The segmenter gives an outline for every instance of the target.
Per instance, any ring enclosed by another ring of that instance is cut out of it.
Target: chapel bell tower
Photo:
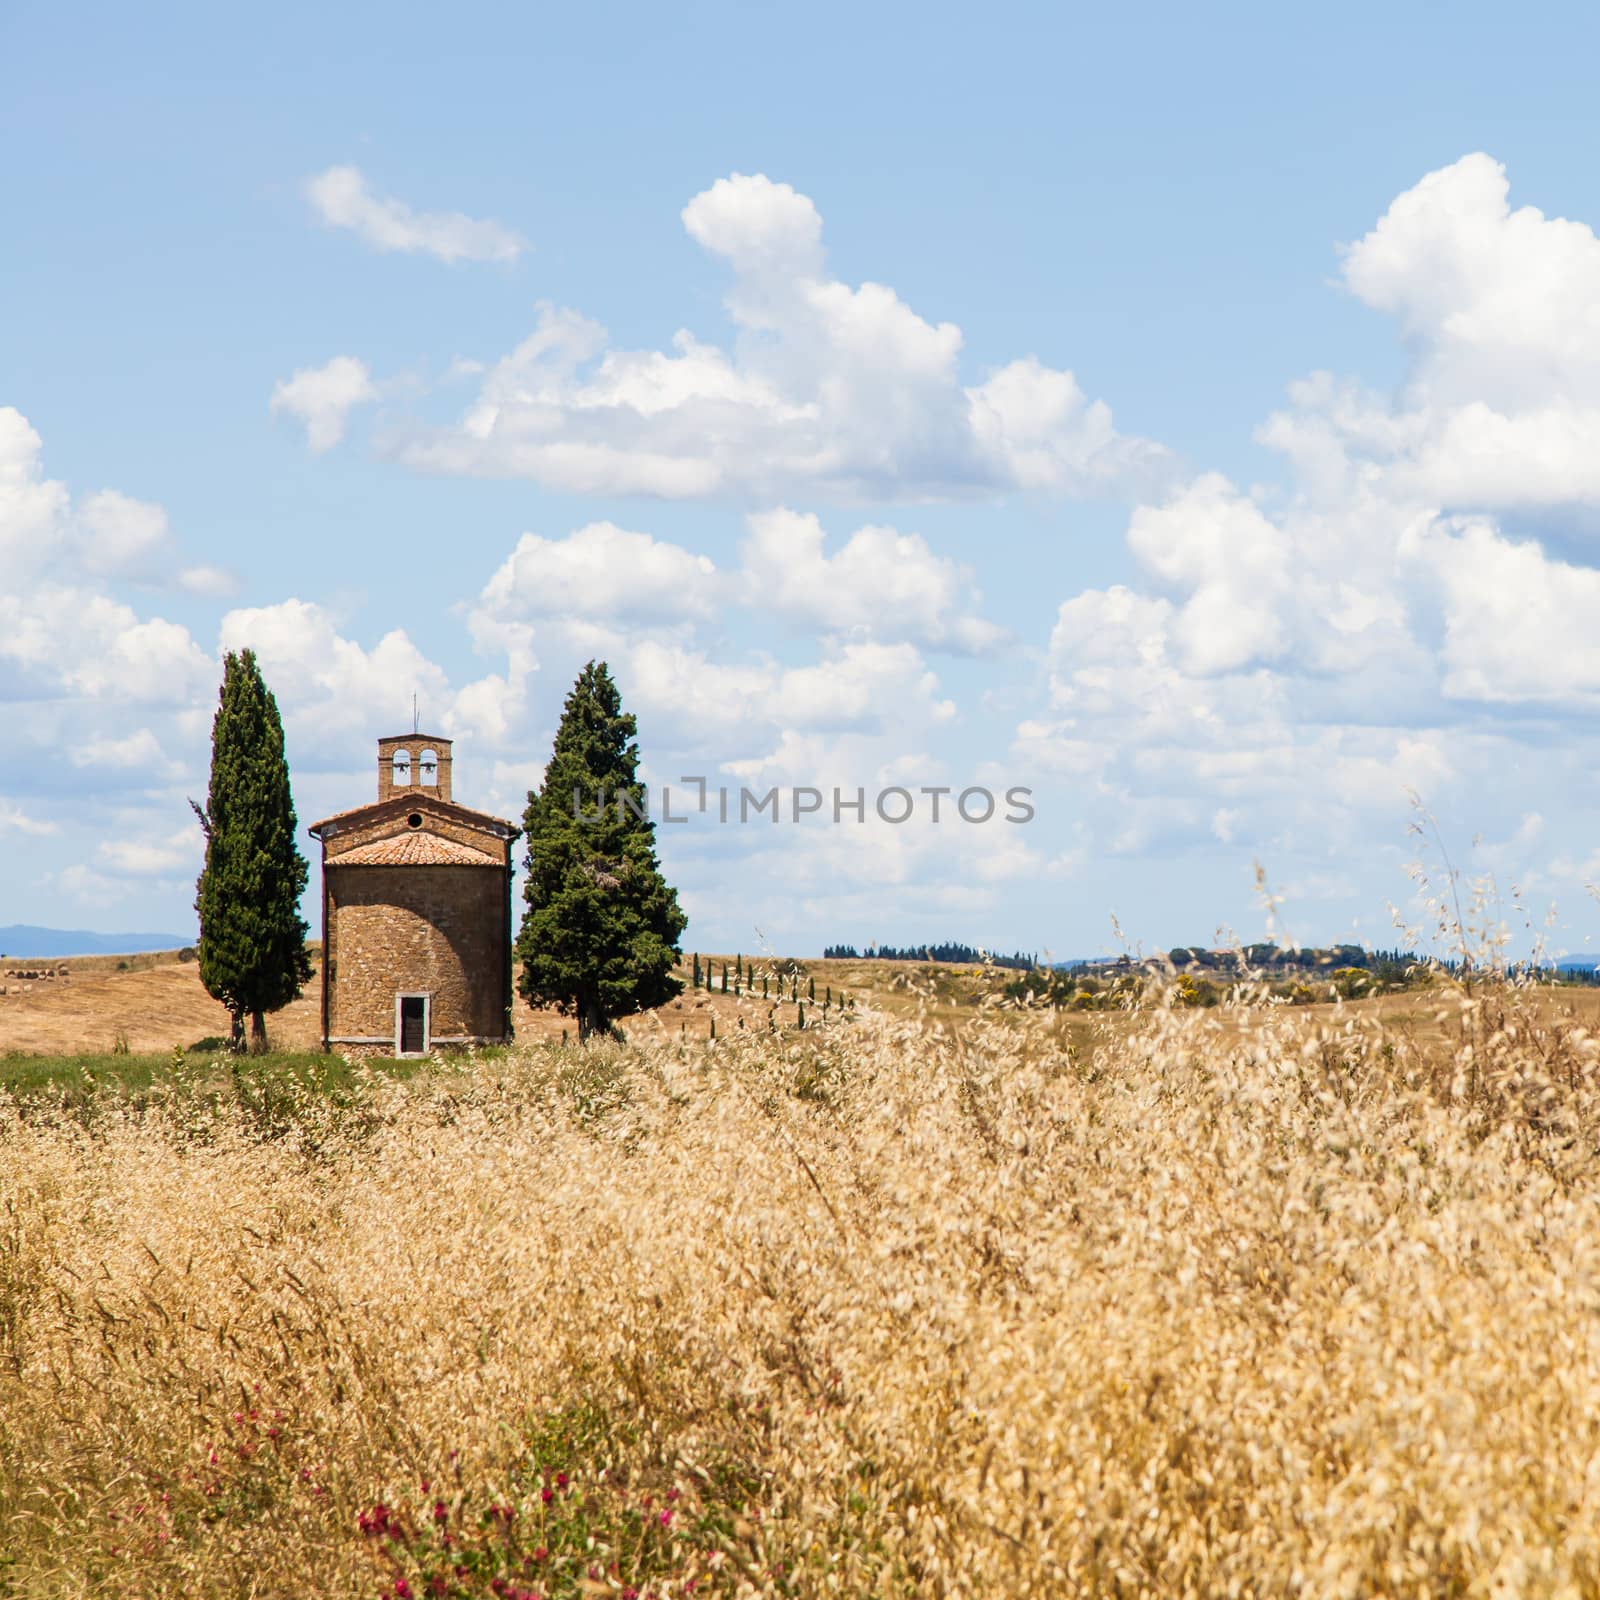
[[[447,802],[451,800],[451,741],[433,736],[415,735],[381,738],[378,743],[378,801],[406,791],[414,791]]]

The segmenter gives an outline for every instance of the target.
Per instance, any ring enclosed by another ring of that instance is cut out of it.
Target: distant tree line
[[[1365,950],[1353,944],[1295,951],[1260,943],[1240,950],[1173,949],[1166,958],[1178,974],[1169,992],[1177,1005],[1207,1007],[1221,1003],[1237,983],[1295,1005],[1341,998],[1349,1000],[1429,986],[1438,976],[1471,976],[1478,968],[1457,958],[1429,958],[1412,949]],[[1161,986],[1160,961],[1136,961],[1126,955],[1108,961],[1032,970],[1007,982],[1002,993],[1015,1002],[1076,1010],[1103,1010],[1141,1003],[1152,983]],[[1520,962],[1505,967],[1502,974],[1513,981],[1591,985],[1600,983],[1600,975],[1593,966],[1558,968],[1549,963]]]
[[[1600,968],[1593,965],[1556,966],[1549,963],[1532,963],[1525,962],[1512,964],[1508,969],[1508,975],[1515,979],[1531,978],[1541,982],[1551,982],[1584,986],[1600,986]]]
[[[965,943],[942,943],[913,947],[897,947],[886,945],[871,945],[860,951],[854,945],[831,945],[824,948],[824,959],[874,959],[898,961],[925,961],[955,963],[984,964],[1016,970],[1030,970],[1038,965],[1037,953],[1002,955],[982,951]]]
[[[1288,949],[1273,944],[1257,943],[1238,949],[1211,950],[1197,947],[1175,947],[1168,952],[1168,959],[1179,971],[1190,968],[1224,971],[1273,968],[1308,971],[1358,968],[1388,981],[1402,977],[1407,969],[1425,960],[1417,951],[1397,948],[1369,950],[1354,944],[1340,944],[1328,947]],[[1433,964],[1453,973],[1460,964],[1446,959]]]
[[[1242,951],[1176,947],[1167,953],[1170,963],[1181,972],[1212,971],[1226,974],[1245,971],[1316,972],[1360,971],[1370,974],[1377,983],[1401,987],[1418,968],[1455,976],[1479,970],[1480,964],[1465,962],[1457,957],[1427,957],[1412,948],[1367,949],[1351,944],[1291,950],[1265,943],[1246,946]],[[1507,964],[1504,975],[1512,979],[1600,986],[1600,970],[1593,966],[1557,966],[1548,960],[1541,963],[1522,961]]]

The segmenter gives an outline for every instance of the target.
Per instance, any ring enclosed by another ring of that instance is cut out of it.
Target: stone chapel
[[[437,1046],[498,1043],[510,1038],[512,999],[512,846],[521,830],[510,822],[459,804],[452,797],[452,745],[447,739],[417,734],[379,739],[377,801],[324,818],[308,829],[322,846],[323,920],[322,1048],[353,1056],[421,1057]]]

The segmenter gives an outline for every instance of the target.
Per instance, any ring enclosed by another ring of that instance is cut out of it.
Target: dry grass
[[[51,1054],[110,1050],[121,1040],[133,1053],[157,1053],[230,1033],[227,1010],[209,996],[200,983],[197,962],[181,962],[175,951],[115,957],[89,957],[49,963],[3,962],[0,966],[68,971],[70,977],[30,981],[0,978],[0,1054]],[[316,1047],[320,1040],[320,966],[301,999],[268,1018],[273,1047],[302,1050]]]
[[[534,1047],[329,1100],[296,1091],[275,1106],[172,1087],[144,1102],[0,1109],[0,1596],[672,1594],[1579,1595],[1600,1592],[1600,1202],[1595,1039],[1543,1003],[1491,989],[1443,995],[1427,1036],[1386,1027],[1374,1010],[1155,1013],[1108,1026],[1096,1050],[1069,1048],[1038,1020],[993,1014],[950,1026],[872,1013],[834,1029],[568,1052]]]

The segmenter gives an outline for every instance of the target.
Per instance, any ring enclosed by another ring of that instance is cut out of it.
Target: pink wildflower
[[[368,1536],[379,1537],[391,1532],[391,1512],[386,1505],[379,1503],[373,1506],[370,1511],[360,1513],[358,1517],[358,1528],[361,1533]]]

